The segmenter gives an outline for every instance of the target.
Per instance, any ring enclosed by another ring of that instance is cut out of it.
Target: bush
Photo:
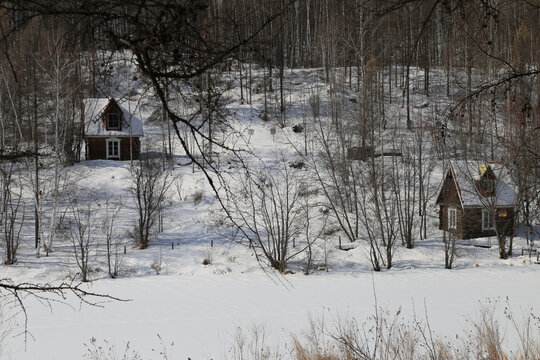
[[[138,226],[137,225],[133,225],[131,229],[128,229],[126,233],[128,238],[132,240],[135,248],[142,248],[140,244],[141,244],[141,238]]]
[[[152,263],[151,266],[151,267],[156,273],[156,275],[159,275],[161,272],[163,268],[162,265],[162,254],[160,249],[160,253],[159,258],[155,258]]]
[[[202,199],[204,198],[204,194],[203,190],[196,190],[193,194],[192,196],[194,205],[196,206],[201,203]]]
[[[299,124],[292,126],[292,131],[295,133],[301,133],[303,130],[304,129],[302,125],[297,125]]]
[[[153,264],[152,262],[151,267],[156,273],[156,275],[159,275],[161,273],[162,267],[161,261],[158,259],[154,259]]]
[[[207,247],[205,251],[205,257],[203,260],[202,264],[204,265],[208,265],[212,264],[212,249],[211,247]]]
[[[296,169],[301,169],[305,167],[305,162],[301,160],[296,160],[298,161],[292,161],[289,163],[289,167]]]

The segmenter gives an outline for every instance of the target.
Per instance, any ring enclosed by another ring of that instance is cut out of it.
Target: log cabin
[[[511,235],[514,231],[514,226],[517,203],[517,196],[508,173],[503,165],[498,163],[490,163],[475,161],[451,161],[441,185],[436,203],[439,207],[439,229],[447,231],[459,239],[468,239],[500,235]]]
[[[114,98],[88,98],[83,100],[82,109],[84,128],[84,137],[86,145],[86,160],[102,159],[113,160],[122,160],[139,159],[140,155],[140,139],[143,135],[143,128],[141,120],[122,106]]]

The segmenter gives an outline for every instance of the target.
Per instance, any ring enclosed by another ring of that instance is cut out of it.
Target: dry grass
[[[331,330],[325,328],[323,323],[311,322],[310,328],[300,337],[293,335],[293,359],[298,360],[463,360],[540,360],[540,323],[538,318],[530,312],[517,319],[505,307],[503,320],[497,320],[496,312],[497,304],[492,304],[480,311],[477,320],[473,321],[470,329],[466,332],[464,337],[453,339],[441,338],[432,332],[428,322],[405,322],[398,313],[393,316],[381,311],[361,324],[352,318],[338,319]],[[504,338],[503,333],[518,341],[518,347],[510,346]]]
[[[438,337],[431,329],[427,320],[422,322],[414,318],[410,321],[404,321],[400,311],[394,314],[380,310],[362,323],[350,316],[340,317],[327,328],[323,320],[311,320],[308,328],[300,334],[292,334],[290,340],[276,342],[269,335],[264,326],[253,326],[246,331],[238,327],[234,335],[233,342],[223,359],[234,360],[279,360],[283,359],[304,360],[540,360],[540,319],[528,311],[517,319],[508,311],[509,306],[504,306],[503,317],[497,310],[498,301],[481,309],[476,319],[462,336],[450,339]],[[138,359],[138,355],[127,346],[119,353],[128,354],[133,357],[114,357],[117,350],[106,341],[104,346],[97,346],[94,340],[87,348],[86,359],[112,360],[117,358],[128,359]],[[517,346],[509,346],[503,334],[517,340]],[[168,359],[164,352],[160,352],[163,359]]]

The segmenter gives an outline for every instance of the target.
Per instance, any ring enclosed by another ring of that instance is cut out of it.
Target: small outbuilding
[[[439,229],[448,231],[459,239],[468,239],[481,237],[494,236],[498,234],[511,235],[514,231],[514,225],[517,202],[517,196],[508,173],[503,165],[498,163],[490,163],[475,161],[452,161],[442,183],[436,202],[439,207]]]
[[[84,128],[84,137],[86,144],[86,160],[105,159],[122,160],[139,159],[140,155],[140,139],[143,135],[143,128],[141,119],[136,116],[121,105],[113,98],[88,98],[83,100],[82,109]]]

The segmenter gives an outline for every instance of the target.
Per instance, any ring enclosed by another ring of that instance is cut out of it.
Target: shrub
[[[295,133],[301,133],[303,130],[304,129],[302,125],[297,124],[292,127],[292,131]]]
[[[212,264],[212,248],[208,247],[207,247],[205,251],[205,257],[203,260],[202,264],[204,265],[208,265]]]
[[[305,162],[300,160],[296,160],[298,161],[292,161],[289,163],[289,167],[296,169],[300,169],[304,168],[305,164]]]
[[[160,249],[160,253],[159,258],[155,258],[152,263],[151,266],[151,267],[156,273],[156,275],[159,275],[161,273],[162,269],[162,254]]]
[[[199,205],[204,197],[204,191],[202,190],[196,190],[192,195],[194,205]]]

